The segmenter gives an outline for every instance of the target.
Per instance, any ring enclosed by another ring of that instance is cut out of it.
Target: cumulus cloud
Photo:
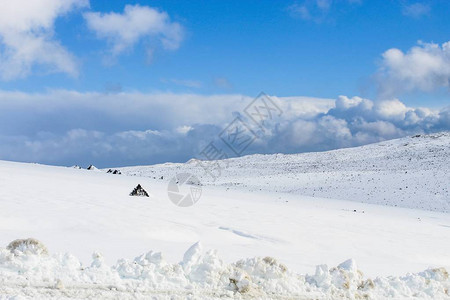
[[[89,4],[88,0],[16,0],[12,1],[0,0],[0,77],[4,80],[9,80],[24,77],[30,74],[34,67],[40,67],[49,72],[61,72],[76,76],[78,72],[77,64],[72,54],[67,51],[54,37],[54,25],[57,18],[68,13],[77,8],[88,6]]]
[[[410,4],[407,4],[403,5],[402,12],[403,15],[415,18],[419,18],[430,13],[431,9],[430,5],[429,4],[421,3],[414,3]]]
[[[184,35],[182,26],[178,23],[171,21],[169,15],[165,12],[147,6],[133,5],[126,5],[122,13],[109,12],[111,13],[89,12],[85,13],[84,17],[87,23],[88,28],[94,32],[99,38],[107,40],[111,46],[111,52],[114,57],[126,51],[132,50],[135,45],[143,40],[147,40],[151,45],[147,50],[150,56],[153,54],[153,47],[157,47],[152,43],[157,39],[164,49],[173,50],[179,47]]]
[[[256,152],[270,152],[295,153],[309,151],[320,151],[367,144],[418,133],[427,133],[450,129],[447,119],[448,115],[443,112],[448,110],[433,110],[425,108],[410,108],[397,99],[381,101],[374,101],[358,97],[339,96],[335,102],[335,106],[324,113],[318,113],[313,117],[299,117],[281,121],[278,127],[256,148],[251,149]]]
[[[61,165],[88,164],[93,163],[101,167],[186,161],[193,157],[202,158],[199,154],[210,141],[221,142],[217,135],[240,113],[252,101],[252,97],[240,95],[152,94],[132,93],[83,93],[62,90],[39,94],[0,91],[0,159],[37,162]],[[310,151],[319,151],[360,145],[414,134],[450,130],[450,108],[438,110],[408,107],[397,99],[377,101],[356,97],[339,96],[336,100],[299,97],[271,97],[283,111],[282,116],[274,121],[263,136],[255,141],[244,154],[261,153],[296,153]],[[230,156],[234,155],[224,146]]]
[[[418,91],[424,91],[429,92],[441,88],[450,88],[450,41],[440,45],[432,43],[420,43],[406,52],[393,48],[386,51],[382,54],[382,59],[381,66],[376,76],[379,86],[379,91],[382,97],[391,97],[399,94],[403,92]]]

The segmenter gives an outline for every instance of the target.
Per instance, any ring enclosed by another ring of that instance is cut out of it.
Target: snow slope
[[[270,155],[254,155],[230,159],[223,161],[221,175],[216,181],[202,169],[194,159],[185,164],[174,164],[168,163],[160,165],[119,168],[124,174],[140,176],[172,178],[177,173],[188,172],[196,175],[203,184],[248,191],[268,191],[354,201],[368,203],[445,212],[450,212],[450,133],[445,132],[437,134],[409,137],[358,147],[324,152],[287,155],[280,154]]]
[[[197,172],[195,164],[169,164],[144,167],[120,168],[121,172],[136,176],[115,175],[97,171],[0,161],[0,247],[16,239],[31,237],[41,240],[49,249],[50,256],[11,252],[0,248],[0,295],[19,295],[31,297],[103,297],[116,298],[156,296],[162,298],[176,295],[180,298],[259,297],[328,298],[365,296],[376,298],[395,296],[446,297],[445,291],[449,288],[448,274],[440,267],[450,268],[450,216],[447,212],[448,193],[449,134],[402,139],[356,148],[328,152],[293,155],[251,156],[232,159],[219,180],[212,182],[202,175],[203,193],[199,202],[188,208],[177,207],[167,198],[167,185],[171,175],[185,170]],[[150,198],[127,196],[139,182],[149,193]],[[185,252],[196,241],[201,241],[204,249],[217,249],[218,253],[203,251],[198,245]],[[249,292],[234,294],[236,290],[248,286]],[[356,270],[355,260],[364,275]]]

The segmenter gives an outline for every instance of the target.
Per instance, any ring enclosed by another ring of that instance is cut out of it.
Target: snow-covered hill
[[[401,139],[355,148],[327,152],[292,155],[257,155],[232,159],[216,183],[209,180],[195,163],[122,168],[122,175],[90,170],[0,161],[0,295],[17,295],[38,298],[90,297],[127,298],[134,297],[224,298],[237,297],[284,298],[402,297],[447,297],[450,286],[449,274],[440,267],[450,268],[450,216],[448,212],[449,186],[450,134],[443,134]],[[195,205],[185,208],[176,206],[168,199],[167,186],[171,176],[186,171],[198,174],[203,184],[202,198]],[[51,255],[28,253],[26,248],[11,252],[5,248],[12,240],[30,237],[40,239],[47,247]],[[140,183],[151,197],[130,197],[129,193]],[[199,240],[203,246],[189,248]]]
[[[210,185],[249,191],[267,191],[355,201],[359,202],[446,212],[450,212],[450,133],[445,132],[437,134],[409,137],[358,147],[324,152],[287,155],[280,154],[270,155],[252,155],[222,161],[221,175],[214,181],[194,159],[185,164],[172,164],[168,163],[160,165],[120,168],[124,174],[140,176],[172,178],[177,173],[188,172],[196,175],[204,185]]]

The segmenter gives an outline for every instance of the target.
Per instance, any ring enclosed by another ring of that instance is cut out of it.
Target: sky
[[[0,149],[0,159],[61,165],[92,164],[102,167],[185,161],[196,156],[228,126],[260,92],[266,92],[284,113],[244,153],[292,153],[327,150],[360,145],[403,136],[450,129],[450,18],[450,2],[445,0],[423,1],[395,0],[384,1],[364,0],[236,1],[129,1],[84,0],[0,0]]]

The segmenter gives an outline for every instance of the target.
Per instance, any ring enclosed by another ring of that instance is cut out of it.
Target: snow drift
[[[396,277],[365,278],[352,258],[335,267],[329,268],[325,265],[317,266],[314,275],[303,275],[292,272],[288,267],[271,257],[260,257],[244,259],[230,264],[225,263],[214,250],[204,251],[200,243],[196,243],[187,250],[181,262],[173,264],[166,261],[161,253],[152,251],[142,254],[131,260],[121,259],[113,266],[107,266],[101,253],[93,253],[91,266],[84,266],[77,258],[70,254],[50,254],[40,251],[28,251],[30,247],[17,247],[13,249],[0,248],[0,294],[5,296],[24,295],[31,298],[38,297],[103,297],[123,295],[140,297],[156,295],[162,298],[168,298],[176,295],[194,298],[243,298],[254,297],[275,299],[289,297],[325,299],[330,298],[369,299],[410,297],[431,298],[440,298],[449,297],[450,281],[448,272],[443,268],[429,269],[419,273]],[[30,242],[20,244],[31,246]]]

